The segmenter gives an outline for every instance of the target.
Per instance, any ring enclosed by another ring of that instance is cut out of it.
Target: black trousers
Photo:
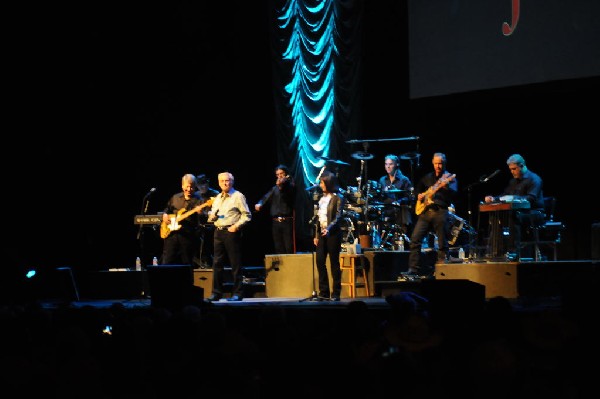
[[[342,238],[341,230],[333,235],[330,234],[324,237],[320,235],[316,248],[316,265],[318,272],[319,292],[319,296],[326,297],[333,296],[340,297],[341,291],[341,281],[342,273],[340,267],[340,257]],[[332,281],[333,285],[330,290],[329,277],[327,271],[326,262],[327,256],[329,256]]]
[[[225,229],[221,230],[217,228],[214,233],[213,284],[212,294],[223,295],[224,273],[224,268],[228,260],[232,270],[233,283],[232,295],[237,295],[243,298],[243,280],[242,269],[241,246],[241,232],[239,231],[232,233]]]
[[[272,233],[274,248],[276,254],[293,254],[294,252],[293,231],[294,225],[292,218],[287,218],[280,221],[276,220],[272,220]]]

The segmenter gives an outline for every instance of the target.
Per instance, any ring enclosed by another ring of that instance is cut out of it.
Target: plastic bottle
[[[152,265],[158,265],[158,260],[156,256],[154,256],[152,261]]]
[[[463,260],[465,259],[465,252],[463,248],[464,247],[460,247],[458,253],[458,257]]]
[[[135,270],[137,271],[141,271],[141,260],[139,256],[137,258],[136,256],[135,266]]]
[[[405,243],[403,235],[400,235],[398,241],[398,250],[400,251],[405,251],[404,244]]]

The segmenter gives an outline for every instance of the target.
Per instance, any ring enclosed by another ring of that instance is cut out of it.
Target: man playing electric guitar
[[[169,221],[165,222],[164,217],[161,226],[161,238],[167,238],[170,233],[181,228],[181,222],[188,217],[195,213],[199,213],[203,209],[212,205],[213,200],[212,198],[207,201],[201,205],[199,205],[190,210],[186,210],[186,208],[183,208],[178,211],[176,215],[174,214],[169,215]]]
[[[203,204],[200,196],[198,192],[196,176],[192,174],[185,174],[182,178],[181,185],[182,191],[171,196],[164,210],[163,219],[161,226],[161,237],[164,238],[161,264],[184,264],[193,265],[194,257],[199,250],[200,238],[200,224],[199,213]]]
[[[429,277],[434,270],[425,270],[421,264],[421,249],[424,238],[432,231],[436,234],[438,247],[437,258],[438,262],[445,262],[448,256],[449,246],[448,242],[449,232],[449,226],[448,207],[453,203],[458,187],[455,175],[450,173],[446,170],[446,156],[442,153],[435,153],[432,159],[433,171],[423,176],[418,182],[415,189],[418,194],[415,210],[418,217],[410,239],[410,251],[408,263],[408,272],[404,274],[408,279],[416,277]]]

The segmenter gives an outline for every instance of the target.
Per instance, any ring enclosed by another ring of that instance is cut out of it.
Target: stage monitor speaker
[[[278,297],[311,297],[313,290],[313,254],[310,253],[306,254],[288,254],[266,255],[265,260],[266,285],[265,289],[267,297],[271,298]],[[319,275],[315,267],[315,278]]]
[[[593,223],[591,229],[591,259],[594,260],[600,260],[600,223]]]
[[[30,299],[39,300],[46,300],[66,302],[77,301],[80,299],[78,286],[73,273],[70,267],[60,267],[43,270],[38,270],[36,274],[28,280],[26,284]]]
[[[164,307],[176,311],[188,305],[201,305],[204,295],[202,287],[194,287],[193,271],[190,265],[150,265],[145,268],[148,274],[148,280],[152,306],[157,307]]]

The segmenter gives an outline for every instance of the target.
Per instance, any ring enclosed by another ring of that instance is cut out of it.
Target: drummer
[[[386,173],[378,181],[380,191],[380,201],[385,205],[390,205],[393,209],[391,212],[394,218],[393,223],[403,227],[404,233],[410,233],[407,229],[412,223],[412,214],[410,207],[412,200],[412,196],[414,188],[412,183],[408,177],[402,173],[398,156],[393,154],[389,154],[384,157],[384,166]]]

